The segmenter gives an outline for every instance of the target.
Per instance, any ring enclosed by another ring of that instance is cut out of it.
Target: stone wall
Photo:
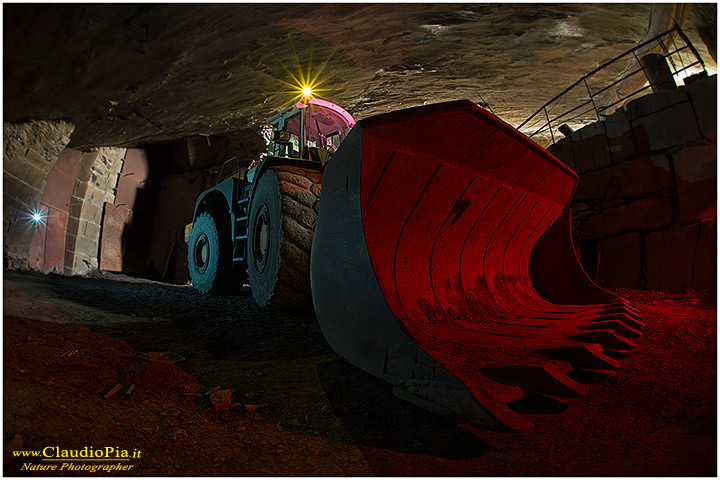
[[[608,287],[644,288],[672,292],[688,289],[716,289],[716,241],[717,207],[716,203],[717,149],[716,76],[695,80],[677,89],[650,94],[632,101],[604,120],[585,126],[547,149],[579,174],[580,178],[571,206],[574,240],[583,254],[582,261],[589,274],[596,277],[600,285]]]
[[[57,160],[59,155],[68,143],[74,128],[73,124],[62,121],[49,122],[45,121],[33,121],[24,123],[4,123],[3,136],[4,149],[3,164],[3,211],[4,263],[6,268],[27,268],[32,240],[36,230],[36,224],[30,221],[29,217],[33,209],[37,209],[45,188],[46,176]]]
[[[60,154],[69,142],[74,126],[66,122],[32,121],[18,124],[4,123],[3,205],[4,211],[4,256],[6,268],[17,269],[29,268],[28,260],[32,243],[37,227],[30,219],[31,212],[38,207],[45,191],[48,174],[56,163]],[[100,148],[82,153],[70,195],[66,203],[60,199],[55,200],[67,205],[68,214],[65,234],[59,238],[59,247],[64,249],[63,274],[82,274],[96,267],[103,211],[105,202],[113,203],[117,181],[125,150],[113,148]]]

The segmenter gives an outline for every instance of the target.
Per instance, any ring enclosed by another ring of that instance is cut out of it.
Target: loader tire
[[[260,179],[252,200],[248,237],[248,270],[249,282],[256,302],[262,307],[272,307],[280,309],[304,309],[312,307],[312,298],[310,286],[310,254],[319,201],[322,174],[316,171],[289,166],[269,168]]]
[[[188,247],[188,269],[193,286],[201,293],[219,294],[232,292],[241,281],[232,267],[232,249],[229,229],[230,225],[228,213],[217,211],[207,211],[198,216],[193,225]]]

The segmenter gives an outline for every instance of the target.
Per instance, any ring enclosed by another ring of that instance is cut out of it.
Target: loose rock
[[[216,410],[220,410],[228,407],[232,404],[231,397],[231,390],[218,390],[210,395],[209,400]]]
[[[175,442],[179,442],[187,439],[188,438],[188,434],[186,430],[179,428],[175,428],[171,431],[170,436],[170,438]]]
[[[102,396],[107,400],[116,394],[122,388],[122,384],[117,384],[114,386]]]
[[[178,418],[183,415],[183,411],[179,409],[175,408],[170,408],[172,409],[167,409],[160,412],[159,411],[159,415],[162,417],[169,417]]]

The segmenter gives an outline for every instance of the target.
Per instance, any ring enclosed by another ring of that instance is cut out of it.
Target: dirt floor
[[[543,413],[526,413],[536,427],[523,434],[502,434],[463,427],[419,409],[393,396],[389,386],[340,360],[327,345],[312,314],[280,314],[258,309],[249,291],[230,297],[201,296],[188,287],[160,284],[113,275],[109,278],[73,278],[6,271],[4,275],[4,475],[93,475],[89,470],[68,470],[68,462],[43,462],[13,455],[12,451],[41,451],[46,447],[126,450],[136,457],[116,462],[76,462],[71,465],[122,465],[130,470],[95,475],[282,476],[400,476],[474,475],[491,476],[716,476],[716,294],[691,291],[673,296],[650,291],[617,291],[640,307],[648,327],[638,348],[622,361],[618,376],[581,379],[591,387],[587,396],[567,400],[568,407],[538,403],[517,408]],[[54,465],[55,471],[28,469]]]

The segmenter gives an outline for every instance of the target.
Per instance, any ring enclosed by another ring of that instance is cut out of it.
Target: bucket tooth
[[[600,306],[601,309],[605,309],[624,308],[628,310],[637,315],[641,315],[640,310],[631,303],[624,299],[620,298],[617,298],[607,302]]]
[[[535,392],[550,395],[573,397],[585,395],[589,391],[587,387],[571,379],[550,363],[545,363],[541,365],[523,365],[489,366],[481,368],[483,375],[496,382],[511,385],[517,385],[527,394]]]
[[[611,377],[615,377],[617,374],[617,370],[609,370],[589,369],[577,368],[571,374],[573,379],[583,384],[593,384],[602,382]]]
[[[394,387],[393,392],[397,397],[433,413],[461,422],[466,420],[489,415],[497,421],[498,428],[486,425],[486,428],[507,432],[520,432],[529,430],[534,425],[530,421],[513,411],[503,402],[483,389],[476,389],[471,392],[472,397],[468,396],[462,389],[449,388],[445,385],[432,382],[414,381],[414,382]],[[517,395],[513,395],[511,402],[517,399]]]
[[[552,397],[537,393],[534,393],[512,402],[507,406],[515,412],[522,414],[558,414],[563,412],[570,406],[565,402]]]
[[[569,361],[576,368],[581,368],[603,370],[609,370],[619,368],[619,362],[603,354],[601,345],[563,345],[561,346],[551,347],[538,350],[536,352],[550,359]]]
[[[641,332],[627,325],[623,322],[619,320],[609,320],[590,324],[579,327],[582,330],[601,330],[605,329],[614,331],[618,334],[624,337],[638,337],[643,336]]]
[[[624,314],[634,319],[639,320],[642,318],[642,315],[634,310],[626,307],[613,307],[611,308],[599,308],[597,314],[600,315]]]
[[[587,343],[596,344],[600,344],[604,349],[621,350],[629,350],[638,347],[635,343],[622,337],[612,330],[595,330],[573,335],[566,337],[570,340]]]
[[[601,322],[615,320],[619,321],[635,329],[643,328],[647,326],[645,323],[630,317],[625,314],[611,314],[609,315],[597,315],[590,318],[590,322]]]
[[[472,389],[473,397],[478,400],[478,403],[482,404],[485,410],[492,413],[492,415],[504,424],[508,430],[520,432],[527,431],[533,427],[533,423],[524,417],[514,412],[505,404],[492,397],[485,389],[479,388]]]
[[[618,360],[622,360],[628,358],[630,354],[630,351],[624,350],[604,349],[602,353],[607,356],[614,359]]]
[[[491,394],[493,399],[499,403],[506,404],[519,399],[526,395],[520,387],[516,385],[492,381],[480,381],[478,384],[482,390]]]
[[[553,360],[551,363],[553,366],[563,374],[567,375],[569,372],[573,371],[574,368],[570,362],[557,360]]]

